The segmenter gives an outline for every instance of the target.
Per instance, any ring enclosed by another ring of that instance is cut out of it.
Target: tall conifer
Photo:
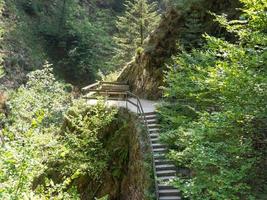
[[[129,61],[135,53],[136,49],[142,47],[145,39],[157,25],[160,19],[160,16],[157,11],[158,6],[156,2],[149,3],[147,0],[133,0],[131,1],[126,1],[125,8],[125,12],[123,16],[118,17],[116,25],[118,32],[114,38],[115,43],[117,44],[116,53],[113,59],[116,66],[120,66],[124,64]]]

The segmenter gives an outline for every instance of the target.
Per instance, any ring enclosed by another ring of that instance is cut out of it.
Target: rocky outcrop
[[[7,113],[6,102],[8,98],[6,94],[2,91],[0,91],[0,145],[2,145],[4,141],[3,135],[2,132],[1,132],[5,124],[5,121]]]
[[[110,123],[103,127],[99,132],[99,141],[102,146],[102,152],[106,152],[107,157],[97,157],[97,152],[96,155],[97,159],[101,160],[106,167],[99,173],[98,177],[90,176],[90,170],[86,173],[80,173],[71,183],[71,185],[76,187],[81,200],[106,199],[102,197],[108,197],[109,200],[142,200],[149,199],[148,196],[150,196],[154,188],[154,182],[152,174],[153,173],[151,159],[152,159],[149,146],[148,137],[144,133],[143,127],[141,126],[137,116],[131,113],[126,108],[121,108]],[[44,173],[35,179],[33,183],[33,189],[36,190],[39,186],[44,185],[46,177],[50,178],[56,183],[61,183],[65,181],[65,177],[71,176],[70,170],[64,170],[69,163],[65,160],[59,158],[48,163],[47,168]],[[72,127],[72,124],[66,120],[63,125],[63,129]],[[84,151],[89,163],[92,158],[90,154],[86,154],[86,148]],[[89,117],[86,112],[85,112],[79,116]],[[73,133],[78,134],[76,130],[74,127]],[[93,113],[90,117],[94,117]]]
[[[149,37],[145,47],[144,51],[137,55],[134,60],[127,65],[119,77],[119,81],[127,81],[130,85],[132,91],[137,94],[144,97],[154,99],[159,98],[161,95],[159,88],[163,83],[163,76],[164,62],[176,51],[176,46],[177,36],[179,32],[179,28],[178,27],[182,25],[183,21],[182,13],[172,8],[164,17],[159,26]]]
[[[101,178],[101,182],[96,183],[87,179],[86,181],[79,180],[78,187],[81,195],[81,199],[86,200],[91,200],[90,196],[92,191],[95,191],[94,196],[99,198],[108,195],[108,200],[145,200],[149,190],[153,187],[153,182],[150,178],[152,172],[151,163],[147,163],[145,159],[146,155],[150,155],[147,137],[143,136],[143,131],[139,125],[136,116],[127,111],[129,110],[121,109],[118,114],[117,119],[115,119],[112,126],[108,127],[105,131],[109,136],[105,142],[106,148],[111,152],[111,161],[109,166],[103,174]]]
[[[7,95],[2,91],[0,91],[0,113],[4,113],[5,108],[5,104],[7,100]]]
[[[197,47],[201,42],[202,34],[207,33],[214,35],[222,32],[221,28],[219,28],[217,24],[213,22],[213,17],[207,12],[209,11],[217,13],[227,13],[230,19],[238,14],[235,8],[240,7],[238,0],[223,0],[219,1],[215,0],[192,0],[180,5],[169,9],[163,17],[158,27],[147,39],[142,52],[138,52],[133,61],[127,64],[117,80],[128,82],[133,92],[145,98],[153,99],[157,99],[162,96],[162,92],[160,88],[163,84],[164,72],[167,68],[165,64],[171,56],[177,53],[179,48],[176,47],[178,43],[186,49],[189,49],[193,47]]]

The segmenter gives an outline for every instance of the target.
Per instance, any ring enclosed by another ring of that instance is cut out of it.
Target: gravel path
[[[158,102],[154,101],[147,100],[143,99],[140,99],[141,103],[145,113],[154,112],[156,108],[156,106]],[[109,106],[113,106],[122,107],[126,108],[126,103],[125,101],[109,100],[105,103]],[[129,110],[133,112],[137,113],[137,108],[131,104],[129,103],[127,103],[128,107]],[[88,103],[91,105],[95,105],[97,102],[97,100],[93,99],[92,100],[88,100]],[[132,98],[130,98],[128,99],[135,103],[136,103],[136,99]]]

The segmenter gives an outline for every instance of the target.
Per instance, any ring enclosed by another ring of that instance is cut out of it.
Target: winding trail
[[[128,103],[124,100],[125,101],[115,100],[107,100],[106,102],[107,106],[114,106],[118,107],[127,108],[131,111],[137,114],[138,112],[136,107],[129,103]],[[144,99],[140,99],[142,105],[145,113],[155,112],[156,109],[156,105],[159,103],[155,101],[146,100]],[[93,105],[97,103],[97,100],[95,99],[92,99],[88,100],[88,102],[90,105]],[[135,100],[137,99],[131,98],[128,99],[132,101],[133,102],[137,101]]]

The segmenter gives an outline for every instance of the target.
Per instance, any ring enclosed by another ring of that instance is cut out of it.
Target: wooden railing
[[[98,94],[102,94],[106,96],[105,100],[122,100],[126,102],[126,107],[128,110],[128,103],[129,103],[135,107],[136,107],[137,114],[142,118],[147,134],[150,137],[148,124],[147,118],[144,111],[140,98],[136,95],[130,92],[129,89],[124,91],[125,90],[119,91],[121,90],[114,90],[110,89],[110,90],[105,89],[101,89],[101,86],[106,85],[111,85],[124,86],[128,85],[122,82],[106,82],[100,81],[98,82],[90,85],[86,87],[82,88],[83,93],[90,92],[95,92]],[[159,191],[156,176],[156,172],[154,156],[152,156],[153,169],[155,184],[156,195],[156,199],[159,200]],[[109,95],[123,95],[123,98],[110,98]],[[153,152],[151,138],[150,138],[149,139],[151,151],[152,152]],[[88,97],[84,96],[84,98],[91,99],[97,99],[97,97],[91,96],[93,97]],[[134,99],[134,101],[131,100]]]
[[[126,83],[122,82],[111,82],[99,81],[83,88],[82,89],[83,92],[91,91],[92,90],[97,89],[97,88],[102,86],[103,84],[116,85],[127,85]]]

